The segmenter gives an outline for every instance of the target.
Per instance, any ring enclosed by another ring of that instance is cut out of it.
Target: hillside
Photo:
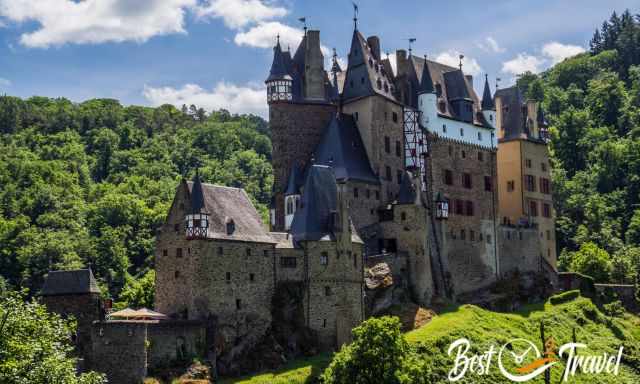
[[[194,106],[180,110],[168,105],[155,108],[122,105],[116,100],[92,100],[77,104],[65,99],[34,97],[26,100],[0,95],[0,270],[0,286],[5,281],[13,288],[30,288],[33,295],[41,287],[43,275],[50,269],[70,269],[89,266],[93,269],[105,296],[111,296],[125,305],[153,307],[153,261],[155,230],[162,224],[181,176],[191,178],[198,166],[202,176],[207,182],[245,188],[264,217],[270,197],[272,180],[271,145],[266,122],[259,117],[232,115],[223,110],[208,114]]]
[[[558,345],[571,341],[574,327],[576,331],[576,339],[589,345],[589,349],[580,351],[585,354],[593,354],[605,352],[614,353],[621,346],[625,347],[621,374],[616,377],[609,375],[597,375],[597,383],[636,383],[640,381],[640,318],[629,314],[618,317],[611,317],[604,314],[588,299],[580,297],[572,299],[570,294],[567,302],[555,304],[549,302],[532,305],[510,314],[489,311],[470,305],[455,307],[433,319],[430,323],[421,328],[404,334],[407,340],[416,347],[420,357],[430,365],[431,377],[445,382],[453,360],[446,354],[451,342],[463,337],[471,340],[475,352],[483,351],[492,344],[498,347],[512,339],[525,338],[539,345],[539,334],[540,322],[544,321],[547,337],[552,336]],[[279,371],[257,375],[251,378],[223,380],[225,384],[310,383],[328,364],[328,359],[325,355],[313,359],[296,361]],[[469,376],[460,382],[487,383],[512,382],[502,377],[495,363],[488,376]],[[560,382],[565,362],[552,369],[551,382]],[[594,376],[577,376],[570,382],[581,383],[594,383]],[[533,382],[543,382],[539,376]]]

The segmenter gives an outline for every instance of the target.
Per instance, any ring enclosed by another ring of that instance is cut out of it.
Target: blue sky
[[[302,33],[298,18],[306,16],[310,28],[320,29],[322,44],[328,51],[335,46],[341,59],[347,56],[353,25],[351,0],[298,1],[280,0],[0,0],[0,92],[23,97],[38,95],[69,98],[75,102],[97,97],[117,98],[125,104],[148,105],[194,103],[209,109],[224,107],[234,112],[266,113],[266,104],[262,87],[270,65],[275,34],[281,33],[283,43],[295,49]],[[634,14],[640,12],[637,0],[484,1],[458,0],[441,1],[359,0],[359,30],[366,36],[373,34],[380,36],[383,50],[392,53],[399,48],[408,48],[407,38],[415,36],[414,53],[454,64],[460,52],[465,55],[464,70],[475,74],[477,89],[485,72],[493,79],[500,76],[502,86],[512,82],[516,74],[525,70],[540,71],[560,60],[584,49],[595,28],[614,10],[620,12],[629,7]]]

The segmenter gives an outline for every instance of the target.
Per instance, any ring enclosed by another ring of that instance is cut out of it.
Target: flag
[[[409,38],[409,42],[412,43],[416,41],[418,39],[414,38]]]
[[[355,2],[351,2],[353,3],[354,10],[357,14],[358,10],[358,6]]]
[[[306,17],[302,17],[297,20],[301,21],[299,22],[306,23]]]

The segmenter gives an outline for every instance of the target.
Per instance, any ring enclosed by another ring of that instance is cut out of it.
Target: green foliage
[[[621,301],[620,300],[616,300],[612,302],[607,304],[603,304],[603,311],[606,315],[616,317],[622,317],[625,311]]]
[[[589,242],[582,244],[579,250],[571,254],[569,268],[571,271],[580,273],[592,277],[597,282],[607,282],[612,269],[610,257],[606,251],[598,247],[595,243]]]
[[[266,122],[256,116],[237,116],[221,110],[208,115],[198,108],[184,113],[169,105],[153,108],[133,106],[123,107],[117,100],[101,99],[74,104],[67,100],[35,97],[26,100],[2,95],[0,99],[0,257],[0,274],[11,286],[29,288],[33,294],[41,287],[44,275],[51,269],[92,268],[100,284],[108,288],[107,294],[117,299],[124,289],[122,303],[151,305],[147,271],[152,270],[155,231],[163,223],[180,177],[190,178],[199,166],[206,182],[245,188],[260,212],[266,216],[272,184],[271,146]]]
[[[155,289],[155,270],[150,270],[138,279],[134,279],[133,277],[128,277],[124,288],[120,294],[120,301],[116,302],[114,306],[119,310],[127,307],[136,308],[144,307],[149,308],[153,308]]]
[[[44,306],[33,301],[29,302],[25,301],[24,295],[15,292],[0,296],[0,381],[4,384],[42,384],[53,383],[76,384],[96,384],[105,382],[103,376],[92,372],[76,376],[76,359],[69,356],[72,350],[69,335],[73,333],[75,326],[74,322],[61,319],[58,315],[47,312]]]
[[[407,342],[401,332],[401,323],[397,317],[370,318],[352,331],[354,340],[351,344],[344,346],[334,357],[331,363],[321,377],[323,384],[340,384],[409,383],[417,383],[428,382],[429,372],[428,364],[418,357],[414,349]]]
[[[549,298],[549,302],[554,305],[556,305],[572,301],[579,297],[580,297],[580,291],[578,290],[572,290],[555,295]]]

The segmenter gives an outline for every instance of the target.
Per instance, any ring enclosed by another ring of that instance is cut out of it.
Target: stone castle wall
[[[456,294],[472,291],[488,284],[496,277],[496,259],[497,255],[496,234],[497,193],[495,189],[496,177],[496,152],[478,146],[443,138],[430,134],[430,153],[427,159],[428,176],[434,201],[437,194],[441,193],[444,198],[449,199],[449,219],[442,222],[440,245],[442,256],[446,261],[450,278],[449,282]],[[465,187],[463,179],[465,174],[469,174],[471,181],[471,188]],[[485,190],[485,176],[489,177],[491,190]],[[447,181],[446,169],[452,173]],[[472,206],[472,213],[468,208],[469,202]]]
[[[356,181],[348,181],[348,190],[346,195],[349,207],[349,213],[354,225],[357,230],[375,223],[378,221],[378,208],[383,204],[384,200],[380,186]]]
[[[106,374],[108,379],[109,383],[128,384],[139,384],[142,378],[147,377],[147,323],[131,322],[125,323],[115,322],[94,323],[92,330],[92,360],[91,369]]]
[[[535,228],[519,228],[504,226],[498,226],[499,256],[499,267],[501,276],[507,276],[517,271],[522,273],[529,272],[541,272],[541,243],[538,232]]]
[[[282,193],[285,189],[288,177],[293,165],[296,164],[301,168],[307,163],[318,145],[326,127],[336,112],[336,106],[327,104],[308,104],[274,103],[269,106],[269,123],[271,131],[272,147],[272,163],[274,174],[274,188],[276,192],[276,225],[274,230],[284,230],[284,198]]]

